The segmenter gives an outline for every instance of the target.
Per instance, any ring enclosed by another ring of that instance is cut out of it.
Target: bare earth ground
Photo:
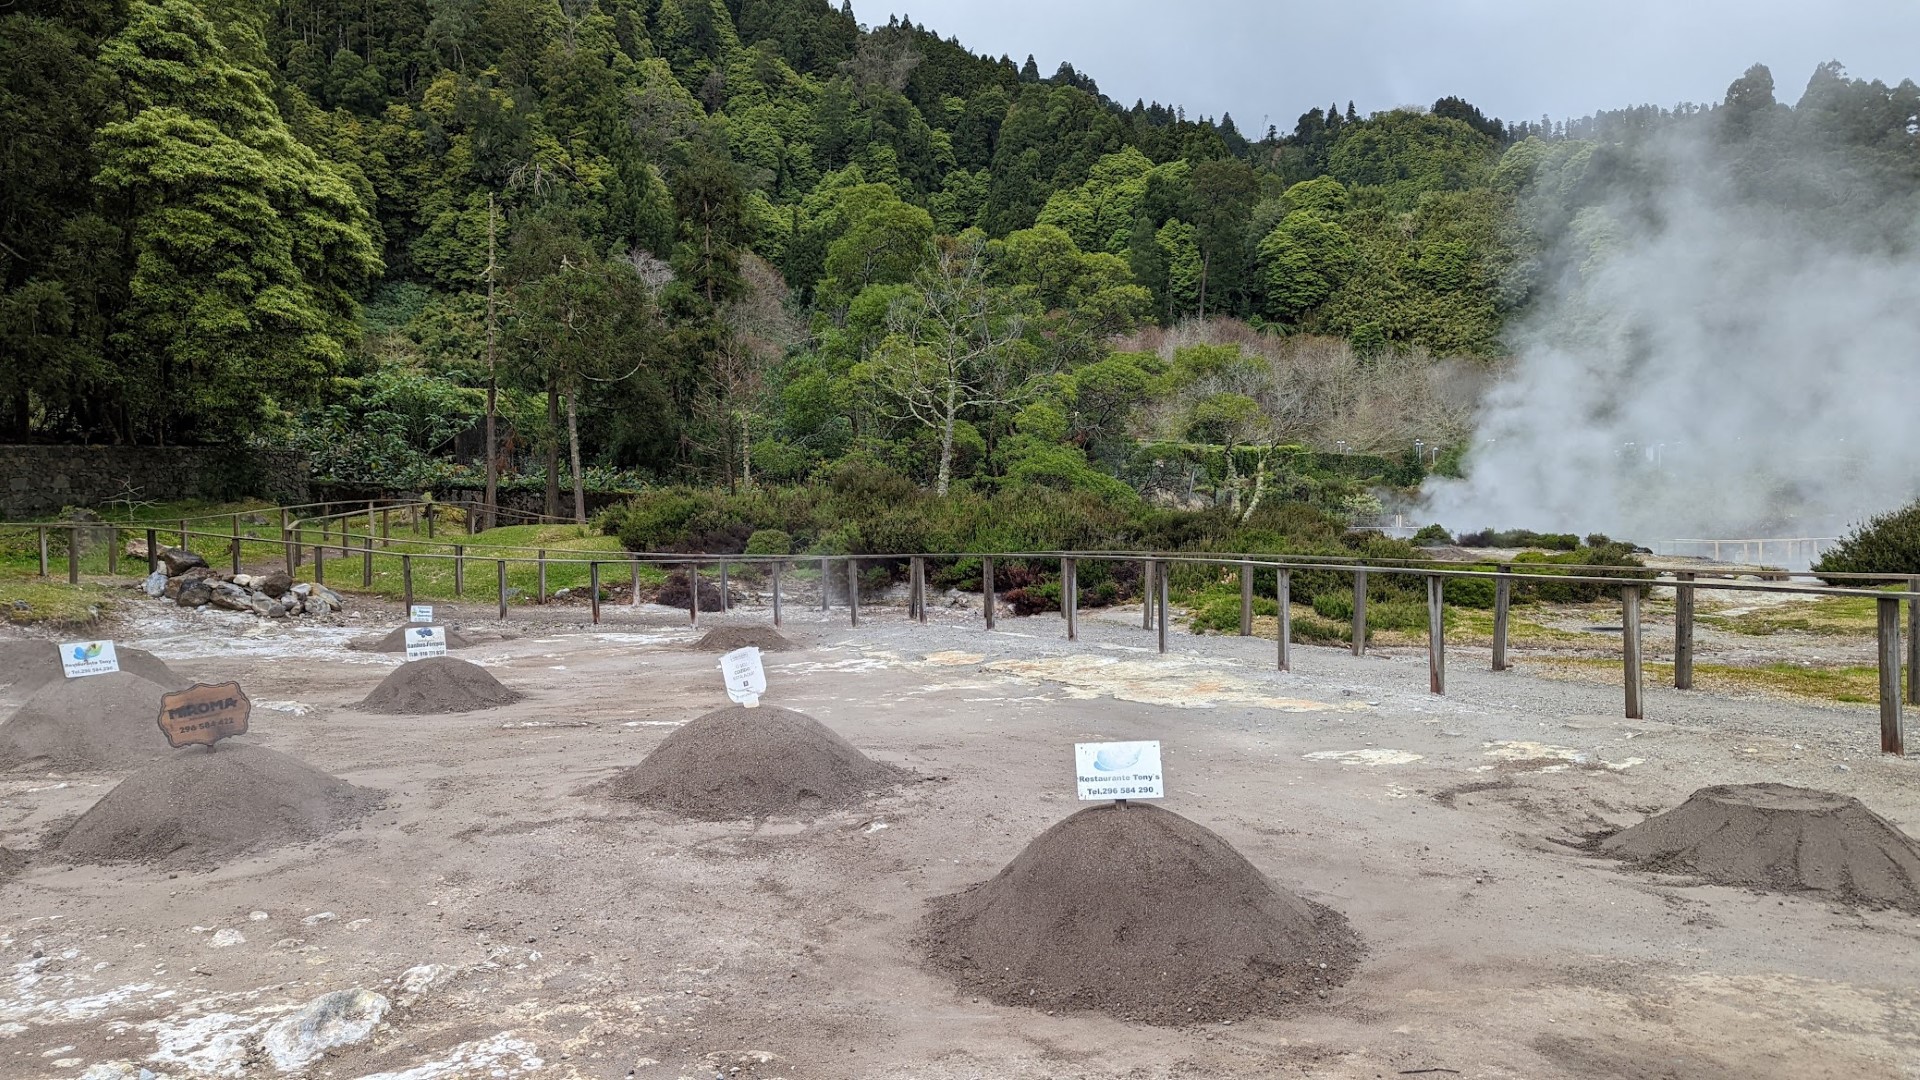
[[[1272,642],[1173,634],[1174,653],[1158,657],[1135,609],[1086,616],[1081,643],[1067,644],[1058,616],[1004,620],[992,635],[957,610],[912,626],[896,611],[870,612],[860,628],[790,607],[787,632],[803,649],[769,657],[770,701],[812,714],[877,758],[918,771],[926,781],[864,809],[807,822],[693,823],[582,793],[643,756],[675,726],[725,702],[713,655],[690,652],[684,617],[658,608],[612,608],[596,632],[580,607],[516,611],[503,639],[480,607],[454,620],[488,641],[464,653],[528,699],[487,712],[414,718],[368,716],[352,708],[399,660],[343,646],[402,617],[360,601],[361,629],[302,627],[155,607],[118,634],[203,679],[239,678],[256,702],[254,740],[391,795],[385,809],[331,839],[196,873],[35,862],[0,888],[0,1078],[76,1077],[94,1064],[123,1058],[170,1077],[277,1075],[256,1049],[264,1026],[320,993],[363,986],[395,1000],[383,1029],[304,1075],[388,1080],[775,1077],[1331,1077],[1920,1078],[1920,919],[1629,873],[1558,842],[1638,821],[1708,784],[1777,781],[1853,794],[1910,833],[1920,833],[1920,763],[1879,757],[1874,710],[1651,690],[1647,722],[1620,721],[1618,686],[1485,672],[1485,650],[1454,649],[1447,699],[1428,697],[1423,650],[1357,660],[1337,649],[1296,647],[1296,675],[1272,672]],[[1171,808],[1217,831],[1285,888],[1344,912],[1369,946],[1358,973],[1321,1010],[1278,1019],[1171,1030],[995,1006],[963,995],[923,965],[911,941],[927,900],[993,875],[1033,837],[1072,811],[1071,742],[1098,737],[1163,739]],[[102,796],[115,776],[0,777],[0,845],[26,850]]]

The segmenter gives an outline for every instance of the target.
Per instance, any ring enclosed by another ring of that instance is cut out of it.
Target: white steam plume
[[[1457,532],[1488,526],[1610,535],[1643,543],[1686,537],[1826,536],[1920,493],[1920,261],[1909,242],[1915,223],[1911,200],[1898,198],[1844,204],[1858,183],[1823,184],[1835,171],[1828,159],[1764,162],[1763,182],[1792,190],[1794,207],[1738,194],[1729,168],[1704,124],[1689,136],[1671,135],[1638,152],[1658,181],[1635,197],[1583,211],[1572,220],[1557,286],[1516,340],[1517,365],[1486,399],[1466,461],[1467,479],[1431,481],[1422,496],[1429,516]]]

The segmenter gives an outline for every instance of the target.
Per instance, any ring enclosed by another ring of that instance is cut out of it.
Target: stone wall
[[[223,500],[256,497],[288,504],[307,501],[309,465],[306,455],[290,451],[263,452],[230,448],[175,448],[115,446],[0,445],[0,519],[17,520],[51,517],[67,506],[103,508],[120,499],[159,502],[187,499]]]

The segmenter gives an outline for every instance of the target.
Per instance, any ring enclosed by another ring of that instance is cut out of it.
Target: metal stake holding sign
[[[767,686],[760,650],[756,647],[747,647],[724,654],[719,664],[730,700],[747,708],[758,708],[760,696],[766,692]]]
[[[447,644],[444,628],[436,626],[409,626],[405,635],[406,649],[406,657],[409,662],[447,655]]]
[[[1123,804],[1130,799],[1154,799],[1165,798],[1161,761],[1161,744],[1157,741],[1075,744],[1077,798],[1081,801],[1115,800]]]
[[[58,644],[64,675],[69,679],[117,672],[121,670],[118,664],[115,646],[112,641],[80,642]]]
[[[236,681],[217,685],[197,684],[185,690],[162,695],[158,724],[171,746],[177,749],[191,745],[206,745],[210,751],[219,739],[247,733],[251,707],[250,701]]]

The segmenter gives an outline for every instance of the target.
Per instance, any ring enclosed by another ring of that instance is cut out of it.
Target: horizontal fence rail
[[[1664,568],[1501,562],[1494,568],[1433,560],[1356,560],[1327,556],[1101,550],[1097,551],[969,552],[783,556],[574,550],[563,548],[477,546],[436,536],[436,521],[450,509],[463,511],[464,525],[479,519],[478,503],[377,500],[353,503],[334,502],[188,518],[177,521],[6,523],[0,529],[36,531],[40,575],[49,576],[50,537],[65,532],[67,582],[81,581],[81,534],[105,530],[108,574],[117,573],[122,534],[144,536],[148,573],[157,567],[166,540],[239,572],[246,547],[277,551],[289,575],[311,563],[313,581],[324,584],[328,566],[360,562],[360,588],[374,588],[376,555],[399,563],[402,602],[412,604],[416,568],[450,563],[455,599],[464,599],[468,566],[493,563],[499,618],[508,618],[512,568],[532,568],[535,604],[551,600],[547,585],[552,567],[585,567],[592,622],[601,622],[602,582],[626,576],[637,607],[642,566],[686,574],[689,622],[699,625],[702,588],[716,578],[723,613],[732,607],[729,574],[745,568],[770,582],[773,625],[783,622],[783,584],[797,572],[818,572],[822,612],[829,609],[834,579],[843,574],[849,624],[860,625],[862,566],[904,567],[909,579],[908,619],[925,623],[928,564],[976,560],[980,563],[985,627],[995,629],[994,563],[1057,563],[1064,636],[1078,640],[1081,564],[1126,563],[1140,566],[1143,629],[1154,631],[1159,652],[1168,652],[1169,579],[1180,569],[1203,568],[1238,574],[1241,636],[1254,635],[1255,575],[1272,571],[1278,584],[1277,669],[1292,670],[1290,589],[1295,574],[1336,573],[1353,577],[1353,655],[1365,656],[1367,585],[1370,575],[1421,578],[1428,608],[1429,688],[1441,696],[1446,687],[1445,595],[1450,582],[1485,581],[1494,587],[1492,669],[1508,671],[1513,586],[1530,582],[1599,586],[1619,592],[1625,716],[1644,718],[1643,590],[1658,587],[1675,591],[1674,686],[1692,689],[1696,595],[1701,591],[1874,599],[1882,751],[1905,754],[1903,704],[1920,705],[1920,577],[1764,570],[1765,581],[1737,567]],[[1805,578],[1859,583],[1905,581],[1901,590],[1796,582]],[[277,537],[243,530],[243,519],[264,519]]]

